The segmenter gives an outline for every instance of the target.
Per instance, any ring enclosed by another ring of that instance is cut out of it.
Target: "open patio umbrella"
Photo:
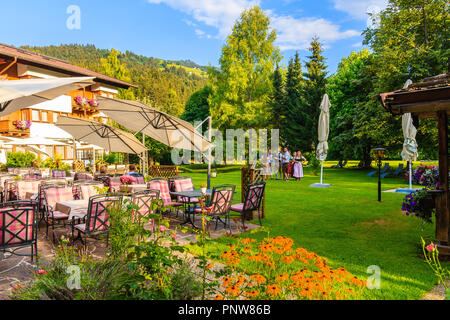
[[[140,132],[168,146],[173,148],[203,152],[212,147],[212,144],[205,139],[201,134],[196,131],[192,124],[153,108],[139,101],[131,101],[114,99],[103,97],[99,97],[99,107],[102,112],[115,121],[128,129],[139,133]]]
[[[56,124],[60,128],[66,131],[73,136],[74,139],[100,147],[111,152],[127,153],[132,154],[141,154],[147,150],[145,146],[132,134],[124,131],[93,120],[64,116],[60,116]]]
[[[0,116],[4,116],[12,113],[18,110],[32,106],[46,101],[51,100],[75,90],[94,84],[93,77],[68,77],[66,78],[36,79],[12,80],[6,80],[0,81]]]
[[[16,138],[10,137],[7,139],[11,140],[4,144],[6,145],[19,146],[67,146],[68,144],[61,142],[56,140],[38,137],[24,138]]]
[[[331,186],[330,184],[323,184],[323,164],[327,157],[328,147],[329,125],[329,121],[330,115],[329,113],[331,105],[327,94],[325,94],[322,101],[320,106],[321,112],[319,117],[318,132],[318,141],[319,141],[316,152],[316,157],[321,163],[321,174],[320,183],[310,185],[313,187],[325,188]]]

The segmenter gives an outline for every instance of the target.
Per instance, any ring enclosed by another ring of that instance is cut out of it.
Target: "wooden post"
[[[439,145],[439,173],[440,191],[435,198],[436,204],[436,238],[441,245],[448,246],[450,237],[449,218],[449,195],[448,162],[449,158],[448,147],[448,116],[445,110],[438,112],[438,123]]]

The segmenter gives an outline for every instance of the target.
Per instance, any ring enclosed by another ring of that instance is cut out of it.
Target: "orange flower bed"
[[[231,276],[222,277],[221,281],[223,292],[217,296],[217,299],[304,299],[313,300],[358,299],[365,289],[367,283],[355,277],[343,268],[334,269],[327,265],[326,259],[320,257],[316,254],[303,248],[294,248],[294,243],[292,239],[280,237],[266,239],[258,243],[256,240],[247,238],[239,241],[237,245],[230,246],[229,250],[221,254],[221,259],[229,267]]]

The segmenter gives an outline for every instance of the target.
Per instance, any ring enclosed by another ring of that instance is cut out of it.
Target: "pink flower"
[[[172,236],[174,240],[178,239],[178,236],[175,232]]]
[[[434,244],[432,243],[430,244],[425,248],[430,252],[432,252],[436,250],[436,248]]]
[[[126,176],[122,176],[120,179],[122,183],[123,184],[128,185],[133,184],[134,180],[133,177],[125,175]]]
[[[36,274],[39,275],[43,275],[47,274],[47,271],[45,270],[40,270],[36,271]]]
[[[161,231],[159,232],[164,232],[168,229],[164,226],[160,226],[159,230]]]

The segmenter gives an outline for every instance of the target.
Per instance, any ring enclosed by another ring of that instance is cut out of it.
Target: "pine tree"
[[[294,58],[290,60],[286,80],[284,104],[284,109],[282,113],[285,118],[283,129],[283,137],[288,147],[296,150],[303,149],[303,137],[298,133],[305,124],[301,114],[302,98],[302,92],[304,85],[304,81],[302,75],[302,68],[298,52],[297,51]]]
[[[306,81],[303,93],[303,102],[301,108],[301,113],[303,121],[299,134],[303,140],[303,151],[314,151],[317,144],[318,134],[318,121],[320,113],[320,104],[326,91],[327,78],[327,67],[325,64],[325,59],[322,54],[323,52],[322,46],[318,37],[313,37],[309,50],[311,54],[305,64],[307,71],[304,75]]]
[[[279,129],[282,135],[281,129],[282,130],[285,119],[284,112],[284,103],[285,87],[283,75],[282,71],[277,63],[276,70],[274,71],[273,82],[273,93],[270,106],[271,108],[271,112],[272,118],[271,123],[274,129]]]

